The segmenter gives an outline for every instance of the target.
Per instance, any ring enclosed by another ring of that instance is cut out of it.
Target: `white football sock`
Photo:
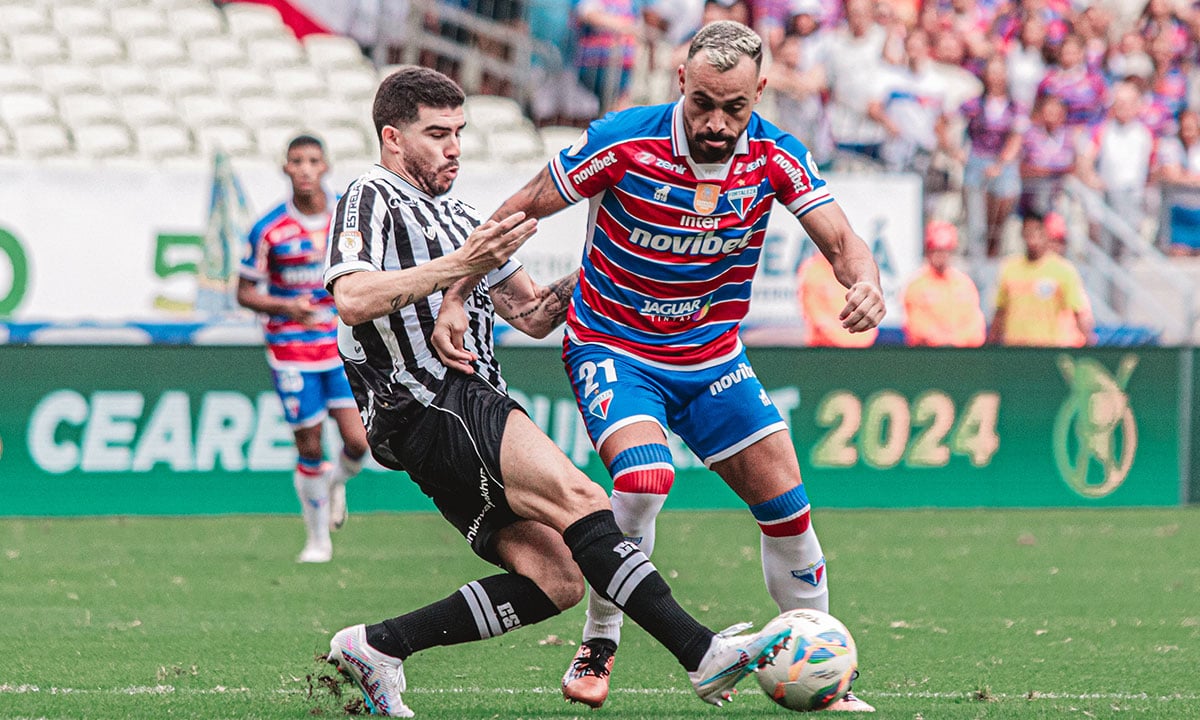
[[[338,453],[338,460],[334,465],[330,472],[329,481],[331,485],[336,484],[344,484],[350,479],[354,477],[361,471],[363,464],[363,458],[353,459],[349,458],[344,451]]]
[[[308,475],[297,470],[294,474],[294,486],[301,505],[303,518],[307,535],[306,545],[312,545],[318,547],[330,547],[331,543],[329,527],[330,516],[329,491],[329,477],[327,473]]]
[[[667,496],[663,494],[625,492],[614,489],[611,496],[613,512],[618,526],[626,537],[637,543],[644,554],[649,557],[654,547],[656,518],[662,508]],[[587,618],[583,631],[584,640],[602,638],[608,639],[618,644],[624,616],[619,608],[593,591],[589,591]]]
[[[764,579],[768,590],[781,612],[799,608],[807,608],[828,612],[829,600],[824,556],[814,529],[810,526],[806,531],[799,535],[776,537],[761,534],[761,548]]]

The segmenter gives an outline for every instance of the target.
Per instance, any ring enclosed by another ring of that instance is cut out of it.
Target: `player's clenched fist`
[[[498,221],[488,220],[477,227],[468,237],[460,250],[464,253],[463,261],[469,274],[484,273],[503,265],[537,229],[537,218],[526,218],[525,212],[516,212]]]
[[[881,289],[875,283],[862,281],[852,285],[846,295],[847,303],[839,315],[843,327],[853,333],[866,331],[876,327],[885,315],[886,310]]]

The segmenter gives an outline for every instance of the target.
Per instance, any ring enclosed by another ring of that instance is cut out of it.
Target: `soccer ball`
[[[799,711],[819,710],[829,706],[844,696],[849,688],[857,667],[857,655],[855,643],[849,631],[839,620],[823,612],[810,609],[798,609],[783,613],[764,626],[765,633],[790,627],[791,635],[772,663],[761,668],[756,675],[759,684],[767,695],[784,708]]]

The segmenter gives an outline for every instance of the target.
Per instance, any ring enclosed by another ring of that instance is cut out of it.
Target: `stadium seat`
[[[261,73],[250,71],[246,68],[232,67],[216,68],[213,73],[216,88],[220,94],[230,98],[254,97],[259,98],[274,98],[274,90],[265,76]]]
[[[125,58],[124,46],[117,38],[106,35],[83,35],[68,37],[67,42],[70,58],[75,62],[93,67],[122,62]]]
[[[190,132],[180,125],[164,123],[137,127],[134,131],[140,156],[150,161],[160,161],[193,156],[196,150]]]
[[[51,8],[51,25],[61,36],[68,37],[80,35],[86,35],[107,34],[109,27],[109,18],[105,11],[99,7],[84,5],[56,5]]]
[[[460,158],[464,161],[473,161],[486,160],[488,157],[488,152],[487,137],[481,132],[477,132],[469,126],[462,133],[460,137]]]
[[[193,129],[201,150],[206,156],[211,156],[218,150],[222,150],[232,157],[243,157],[252,156],[257,153],[257,145],[251,132],[246,127],[227,125],[212,125]]]
[[[184,95],[177,99],[177,106],[180,111],[180,116],[186,124],[195,130],[203,127],[217,125],[237,125],[241,122],[236,108],[232,101],[220,96],[209,94]]]
[[[302,41],[308,57],[309,65],[327,71],[338,68],[358,69],[363,67],[366,60],[357,42],[351,38],[339,35],[323,34],[314,34],[306,36]]]
[[[223,35],[213,35],[194,38],[187,41],[188,51],[192,59],[209,67],[230,66],[244,67],[247,61],[245,50],[241,43],[235,38]]]
[[[66,127],[56,122],[43,123],[18,126],[13,129],[14,143],[17,156],[32,159],[69,156],[73,154],[73,148]]]
[[[159,8],[131,5],[122,7],[116,7],[111,10],[111,25],[113,32],[125,38],[145,37],[169,34],[166,17]]]
[[[289,102],[280,100],[270,95],[246,95],[236,99],[236,104],[242,121],[247,125],[254,128],[274,125],[295,126],[301,122],[298,118],[302,117],[297,111],[296,106]]]
[[[26,4],[9,3],[0,6],[0,31],[11,38],[30,33],[46,32],[52,29],[48,13],[44,8]]]
[[[233,36],[244,39],[249,38],[277,36],[286,33],[290,34],[290,30],[285,26],[279,13],[275,8],[257,3],[233,2],[222,6],[228,28]]]
[[[59,112],[63,120],[72,128],[77,128],[96,123],[115,122],[120,120],[121,114],[113,96],[85,93],[87,94],[70,94],[59,97],[58,102]]]
[[[275,87],[276,94],[280,97],[298,99],[313,97],[323,97],[326,91],[325,82],[320,73],[313,68],[302,66],[297,67],[275,68],[270,73],[271,84]]]
[[[304,52],[300,44],[290,34],[271,37],[246,38],[247,54],[251,64],[258,68],[266,68],[294,66],[303,64],[305,60]]]
[[[305,122],[316,127],[323,127],[346,126],[356,127],[360,125],[364,116],[369,114],[365,108],[361,108],[357,103],[346,103],[323,95],[319,97],[308,98],[299,102],[300,116],[304,118]]]
[[[11,57],[11,53],[7,37],[3,35],[0,35],[0,62],[7,62]]]
[[[574,126],[550,126],[539,129],[546,152],[556,154],[561,150],[571,146],[582,134],[582,129]]]
[[[130,131],[126,126],[114,123],[78,125],[71,129],[77,153],[83,157],[98,159],[131,155],[135,149]]]
[[[121,95],[117,98],[123,120],[134,128],[174,122],[179,122],[179,112],[171,102],[161,94],[143,93]]]
[[[498,128],[487,133],[489,152],[493,159],[505,162],[511,162],[541,160],[545,151],[541,137],[536,129],[530,121],[526,121],[527,124]]]
[[[0,157],[8,157],[15,153],[15,145],[10,133],[4,126],[0,126]]]
[[[36,67],[41,65],[59,62],[66,57],[66,48],[61,38],[53,34],[42,34],[34,32],[30,32],[9,37],[10,54],[12,59],[29,67]]]
[[[129,60],[133,63],[144,67],[155,68],[171,65],[183,65],[193,62],[187,49],[181,41],[175,37],[164,35],[149,35],[141,37],[131,37],[126,40],[126,47]]]
[[[166,23],[169,32],[185,40],[220,35],[225,32],[225,26],[220,12],[210,3],[191,3],[188,5],[170,9],[170,16]]]
[[[0,121],[14,129],[24,125],[44,123],[50,121],[56,121],[58,117],[58,111],[51,97],[40,91],[12,91],[0,95]]]
[[[506,97],[486,95],[471,95],[466,97],[464,104],[464,109],[468,122],[486,130],[522,124],[525,118],[520,106],[515,100]]]
[[[42,86],[37,76],[32,69],[23,65],[4,63],[0,63],[0,93],[16,91],[36,91]]]
[[[326,128],[318,133],[323,141],[332,161],[360,160],[370,157],[372,153],[370,152],[361,128],[357,127],[342,126]]]
[[[352,99],[359,99],[372,98],[378,87],[379,81],[375,73],[368,66],[355,68],[345,67],[337,67],[326,72],[327,81],[326,85],[328,93],[336,97]]]
[[[72,63],[48,65],[39,68],[40,86],[47,91],[55,94],[90,93],[97,94],[105,92],[99,76],[95,70],[87,66]]]
[[[101,67],[98,73],[103,87],[108,93],[116,95],[131,94],[150,94],[162,92],[164,88],[154,76],[150,69],[138,66],[125,64],[114,64]]]
[[[201,66],[191,65],[187,66],[167,67],[158,70],[156,74],[162,91],[174,97],[206,93],[210,94],[215,93],[213,81],[206,69]]]
[[[313,130],[302,127],[294,120],[277,124],[253,125],[254,133],[260,156],[277,163],[283,160],[287,144],[298,135],[307,133],[316,134]]]

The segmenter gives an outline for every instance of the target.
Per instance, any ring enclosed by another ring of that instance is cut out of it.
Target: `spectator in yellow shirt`
[[[863,332],[853,333],[843,327],[840,313],[846,305],[847,288],[839,282],[830,263],[821,252],[816,252],[799,266],[797,277],[798,284],[797,295],[806,330],[806,345],[814,347],[837,347],[860,348],[872,345],[878,335],[878,327]]]
[[[1022,234],[1026,247],[1025,253],[1009,256],[1002,265],[999,276],[996,310],[989,336],[989,342],[1013,346],[1077,347],[1092,341],[1093,321],[1090,308],[1079,273],[1071,263],[1049,247],[1049,240],[1044,216],[1029,211],[1022,220]],[[1070,312],[1074,319],[1074,328],[1068,328],[1061,320],[1062,312]]]
[[[907,345],[914,346],[978,347],[983,344],[986,332],[986,324],[976,286],[967,274],[951,265],[951,257],[958,245],[958,230],[953,224],[943,221],[932,221],[926,226],[925,243],[926,262],[906,287],[903,294],[905,313],[904,329]]]

